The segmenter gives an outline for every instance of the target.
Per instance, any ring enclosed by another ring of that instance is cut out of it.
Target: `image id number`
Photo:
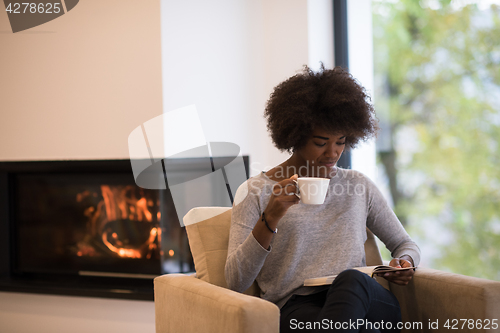
[[[17,14],[27,13],[51,14],[55,13],[56,14],[61,12],[60,3],[13,3],[9,3],[6,9],[7,12]]]
[[[499,325],[498,324],[498,319],[491,319],[493,320],[487,319],[482,320],[480,319],[475,320],[473,319],[451,319],[453,320],[448,319],[443,326],[448,329],[454,329],[459,330],[468,329],[472,330],[473,329],[481,329],[485,330],[494,329],[498,329]]]

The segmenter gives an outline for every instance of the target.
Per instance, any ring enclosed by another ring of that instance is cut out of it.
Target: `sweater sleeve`
[[[368,211],[367,226],[386,246],[393,258],[398,258],[404,255],[409,255],[413,260],[415,266],[418,266],[420,259],[420,250],[416,243],[412,240],[383,196],[374,183],[367,179],[368,195]]]
[[[249,186],[251,179],[245,183],[241,185],[236,194],[235,205],[233,206],[228,248],[228,255],[225,267],[225,278],[229,288],[239,292],[243,292],[250,287],[261,270],[267,256],[270,252],[270,249],[264,249],[252,234],[252,230],[259,219],[261,215],[260,198],[262,191],[257,191]],[[242,201],[237,199],[243,197]]]

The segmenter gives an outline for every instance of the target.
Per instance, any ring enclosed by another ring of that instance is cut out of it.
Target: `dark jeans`
[[[311,295],[303,296],[295,295],[281,308],[280,327],[280,333],[291,332],[399,332],[397,326],[401,319],[401,313],[398,301],[392,293],[384,288],[372,278],[356,270],[346,270],[339,274],[329,289]]]

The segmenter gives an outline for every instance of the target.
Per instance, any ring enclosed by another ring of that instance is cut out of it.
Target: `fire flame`
[[[143,196],[137,198],[136,193],[137,189],[133,186],[117,186],[101,185],[100,189],[103,199],[98,203],[96,207],[92,206],[88,207],[83,213],[89,218],[88,228],[92,237],[99,236],[105,246],[112,252],[121,257],[128,258],[150,258],[158,249],[162,230],[158,227],[161,214],[158,210],[159,202],[155,203],[154,201]],[[138,236],[134,235],[136,243],[131,245],[128,239],[120,239],[120,233],[112,228],[122,224],[128,226],[140,226],[141,231],[150,229],[147,237],[142,244],[137,244],[137,240]],[[87,255],[95,255],[95,250],[88,244],[80,242],[79,247],[78,256]],[[92,195],[88,190],[77,195],[77,201],[81,202],[84,198]],[[96,193],[92,194],[95,198]]]

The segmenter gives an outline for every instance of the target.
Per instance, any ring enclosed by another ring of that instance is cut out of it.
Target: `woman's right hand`
[[[291,177],[283,180],[279,182],[273,186],[273,192],[266,208],[264,211],[266,219],[271,226],[275,228],[280,219],[284,216],[289,208],[293,205],[297,204],[300,200],[296,194],[296,181],[299,176],[295,174]]]
[[[255,238],[261,245],[264,249],[270,249],[271,241],[274,235],[273,230],[276,230],[278,223],[292,205],[297,204],[300,200],[296,195],[296,185],[295,181],[299,176],[295,175],[286,180],[281,181],[274,185],[268,204],[263,213],[265,216],[265,222],[259,221],[256,224],[252,232]],[[263,215],[259,218],[262,219]]]

